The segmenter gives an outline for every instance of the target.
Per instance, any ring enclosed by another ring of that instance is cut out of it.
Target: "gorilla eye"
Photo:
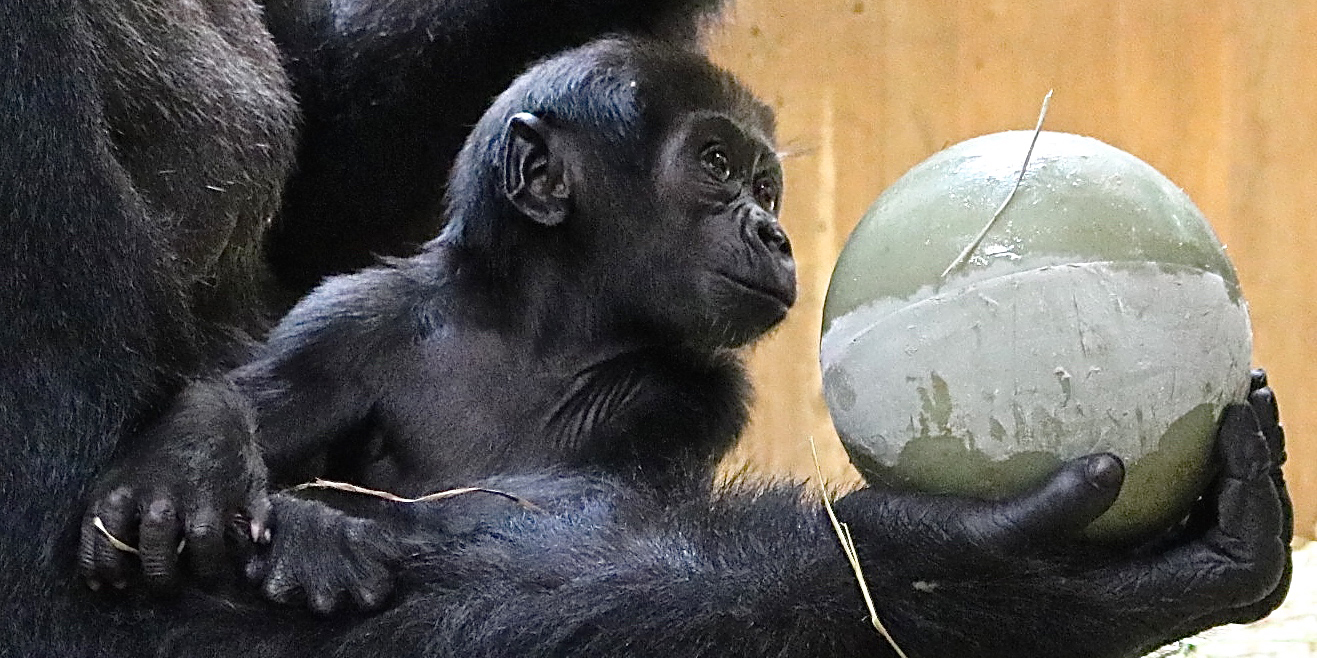
[[[704,169],[719,182],[725,182],[730,179],[732,173],[730,160],[726,153],[721,146],[714,145],[707,148],[701,153],[701,163]]]
[[[776,181],[770,178],[765,177],[757,180],[754,185],[753,195],[756,201],[761,207],[770,212],[776,212],[779,198],[779,190]]]

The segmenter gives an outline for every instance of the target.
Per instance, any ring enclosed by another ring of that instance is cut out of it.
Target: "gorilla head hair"
[[[709,62],[702,54],[643,39],[619,36],[602,39],[544,60],[527,70],[494,102],[473,129],[453,165],[445,198],[446,228],[434,242],[457,246],[499,278],[514,266],[520,248],[539,228],[523,220],[501,191],[502,172],[512,116],[527,112],[546,122],[591,135],[611,165],[633,183],[643,180],[651,167],[657,146],[675,118],[696,109],[723,113],[759,128],[770,139],[775,128],[773,112],[731,74]]]

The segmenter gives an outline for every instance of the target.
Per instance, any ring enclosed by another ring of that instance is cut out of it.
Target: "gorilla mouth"
[[[737,287],[745,290],[758,297],[767,298],[780,305],[783,313],[793,305],[795,300],[795,294],[793,289],[774,285],[765,285],[761,282],[751,283],[740,278],[723,272],[715,272],[718,276]]]

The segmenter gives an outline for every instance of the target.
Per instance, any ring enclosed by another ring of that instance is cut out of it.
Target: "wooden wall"
[[[834,257],[869,203],[908,168],[945,146],[982,133],[1032,127],[1045,92],[1055,89],[1046,127],[1094,136],[1140,156],[1185,188],[1210,218],[1240,271],[1255,327],[1255,362],[1267,368],[1280,398],[1289,441],[1288,477],[1298,508],[1298,531],[1311,534],[1317,515],[1317,409],[1311,399],[1317,384],[1317,265],[1312,264],[1317,237],[1317,2],[1301,0],[980,0],[971,3],[939,0],[740,0],[714,36],[713,55],[777,108],[780,144],[790,153],[784,219],[800,260],[801,301],[791,320],[756,350],[752,360],[759,394],[750,438],[730,463],[760,471],[812,475],[807,437],[817,437],[828,480],[856,480],[834,436],[821,396],[816,358],[821,304]]]

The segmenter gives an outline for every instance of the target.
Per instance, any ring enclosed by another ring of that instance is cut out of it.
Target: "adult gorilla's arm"
[[[284,208],[270,235],[267,251],[277,275],[295,299],[328,274],[349,272],[371,264],[381,255],[406,255],[439,232],[441,194],[453,159],[470,129],[494,97],[530,62],[611,32],[652,35],[677,44],[695,45],[701,23],[719,10],[723,0],[586,0],[566,3],[537,0],[469,0],[373,2],[369,0],[266,0],[267,23],[284,55],[304,119],[299,144],[298,170],[285,190]]]
[[[356,626],[333,643],[346,655],[370,650],[381,636],[406,646],[426,646],[434,655],[711,656],[894,655],[868,622],[858,587],[820,505],[801,501],[797,488],[731,491],[711,506],[707,497],[658,500],[607,479],[544,475],[495,479],[486,483],[537,504],[529,511],[505,499],[481,494],[398,511],[408,522],[350,520],[307,501],[278,500],[285,523],[264,566],[267,592],[279,598],[329,602],[350,593],[360,601],[378,597],[387,570],[404,563],[405,590],[395,607]],[[1039,491],[1002,504],[861,490],[838,501],[837,511],[854,536],[879,615],[909,656],[1052,657],[1056,656],[1131,657],[1215,624],[1254,621],[1279,605],[1288,585],[1289,510],[1279,470],[1284,444],[1268,389],[1262,389],[1245,405],[1229,408],[1218,440],[1223,472],[1188,527],[1174,540],[1127,554],[1067,542],[1063,536],[1099,515],[1119,490],[1121,469],[1109,456],[1073,460]],[[378,589],[344,587],[344,575]]]

